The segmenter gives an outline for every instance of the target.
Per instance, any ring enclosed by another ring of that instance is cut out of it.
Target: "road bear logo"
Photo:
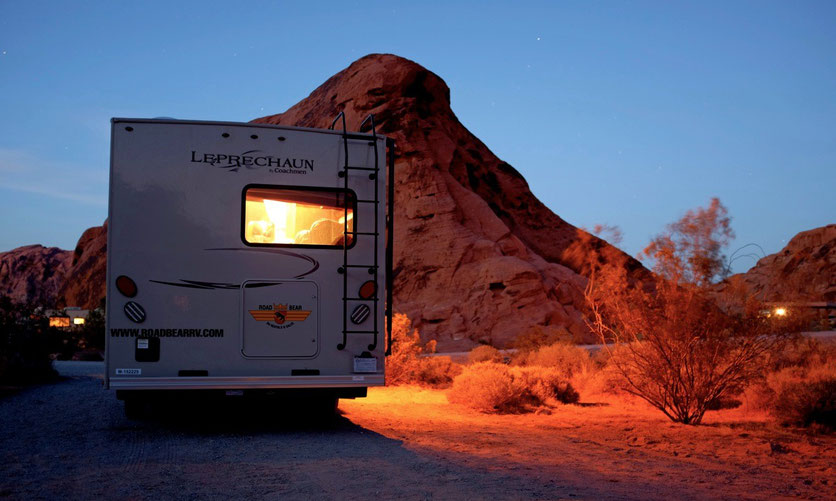
[[[259,309],[255,310],[249,310],[250,315],[257,321],[265,322],[270,321],[274,322],[279,325],[282,325],[289,322],[302,322],[306,320],[310,314],[312,310],[302,310],[302,305],[280,304],[272,305],[259,305]]]

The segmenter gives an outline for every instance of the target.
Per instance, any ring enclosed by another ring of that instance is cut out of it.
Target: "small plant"
[[[432,340],[425,343],[421,340],[419,332],[411,327],[411,322],[405,314],[396,314],[393,319],[391,355],[386,360],[386,380],[388,385],[413,384],[422,384],[435,387],[448,387],[452,382],[454,377],[461,372],[461,368],[447,357],[435,357],[427,356],[435,352],[436,341]]]
[[[28,309],[11,301],[8,297],[0,296],[0,385],[20,385],[45,382],[56,378],[57,375],[52,366],[52,362],[49,356],[56,344],[55,338],[57,331],[48,327],[44,320],[33,318],[24,313]]]
[[[810,344],[806,342],[789,351],[779,360],[780,368],[766,375],[760,383],[754,386],[751,393],[756,407],[766,410],[776,418],[781,424],[794,426],[815,427],[831,431],[836,430],[836,354],[832,348],[824,347],[816,342]]]
[[[481,345],[471,350],[468,354],[468,363],[470,364],[482,362],[501,362],[503,358],[502,354],[494,347],[487,345]]]
[[[532,366],[541,367],[548,367],[559,371],[566,380],[590,372],[593,365],[589,352],[585,349],[563,343],[556,343],[549,346],[544,346],[534,351],[520,353],[511,360],[514,365],[528,367]]]
[[[481,362],[465,367],[462,373],[454,379],[452,388],[448,391],[448,399],[453,403],[461,404],[484,413],[515,413],[528,412],[538,407],[555,403],[574,403],[578,401],[578,395],[570,383],[564,379],[558,371],[537,367],[511,367],[495,362]]]
[[[547,367],[516,367],[512,369],[512,374],[515,379],[519,380],[523,387],[526,395],[534,405],[541,405],[549,403],[553,400],[565,404],[577,403],[580,396],[561,370]]]
[[[514,339],[510,346],[522,352],[533,351],[545,346],[552,345],[558,343],[570,343],[574,340],[572,335],[565,327],[559,326],[550,326],[532,325]]]
[[[782,386],[776,396],[776,401],[773,413],[782,424],[806,427],[818,426],[831,431],[836,430],[836,374],[826,378],[790,383]]]
[[[519,412],[525,403],[522,401],[523,389],[519,381],[515,381],[510,368],[505,365],[492,362],[481,362],[465,367],[461,374],[454,379],[452,387],[448,393],[448,399],[453,403],[461,404],[481,412],[490,413],[498,412],[503,413]]]

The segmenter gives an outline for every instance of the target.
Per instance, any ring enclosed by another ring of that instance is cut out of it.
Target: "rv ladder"
[[[338,174],[344,181],[345,197],[344,201],[343,264],[337,271],[343,275],[343,318],[342,341],[336,346],[340,351],[346,348],[348,334],[356,334],[373,335],[373,341],[367,346],[371,352],[377,348],[379,334],[378,317],[377,312],[380,299],[377,293],[372,298],[350,297],[348,292],[349,270],[356,268],[365,268],[374,278],[375,288],[379,287],[379,275],[378,248],[380,233],[378,213],[374,210],[374,231],[357,232],[356,221],[361,220],[356,214],[354,219],[355,229],[349,230],[348,204],[347,195],[349,191],[349,175],[351,171],[365,171],[372,172],[367,179],[374,181],[374,200],[356,200],[357,203],[372,204],[376,208],[380,202],[379,189],[377,178],[380,171],[376,129],[374,116],[370,114],[360,125],[360,129],[370,122],[373,140],[369,141],[368,135],[349,133],[346,128],[345,114],[341,111],[331,124],[331,130],[341,118],[342,124],[342,137],[344,153],[344,162],[343,167]],[[348,326],[349,302],[370,302],[374,303],[373,330],[350,330]],[[360,237],[371,236],[374,240],[374,264],[363,264],[349,263],[349,236],[352,240]],[[374,148],[374,167],[358,166],[350,165],[348,141],[354,139],[368,141],[368,145]],[[387,327],[387,332],[391,338],[391,327]],[[392,262],[387,253],[387,264]],[[390,311],[387,307],[387,319]],[[390,274],[387,273],[387,282]]]

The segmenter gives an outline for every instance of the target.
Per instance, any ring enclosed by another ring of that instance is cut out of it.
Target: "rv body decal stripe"
[[[218,289],[237,290],[241,288],[241,285],[223,283],[205,282],[181,279],[181,282],[171,282],[155,280],[148,280],[151,282],[166,285],[180,287],[202,289]],[[268,282],[266,283],[253,283],[245,285],[248,288],[265,287],[278,285],[282,282]]]
[[[319,268],[319,262],[315,259],[307,255],[289,251],[283,249],[267,248],[210,248],[204,250],[213,251],[219,251],[258,252],[272,254],[279,254],[302,259],[309,262],[312,266],[310,269],[305,272],[295,276],[294,278],[302,278],[318,270]]]

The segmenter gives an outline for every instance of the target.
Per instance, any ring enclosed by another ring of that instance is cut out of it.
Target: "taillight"
[[[125,296],[130,298],[134,297],[137,293],[137,286],[133,280],[126,276],[122,275],[116,279],[116,287],[119,292]]]
[[[373,280],[369,280],[362,284],[360,288],[358,293],[360,298],[365,299],[370,299],[374,297],[376,293],[376,288],[377,290],[376,284]]]

